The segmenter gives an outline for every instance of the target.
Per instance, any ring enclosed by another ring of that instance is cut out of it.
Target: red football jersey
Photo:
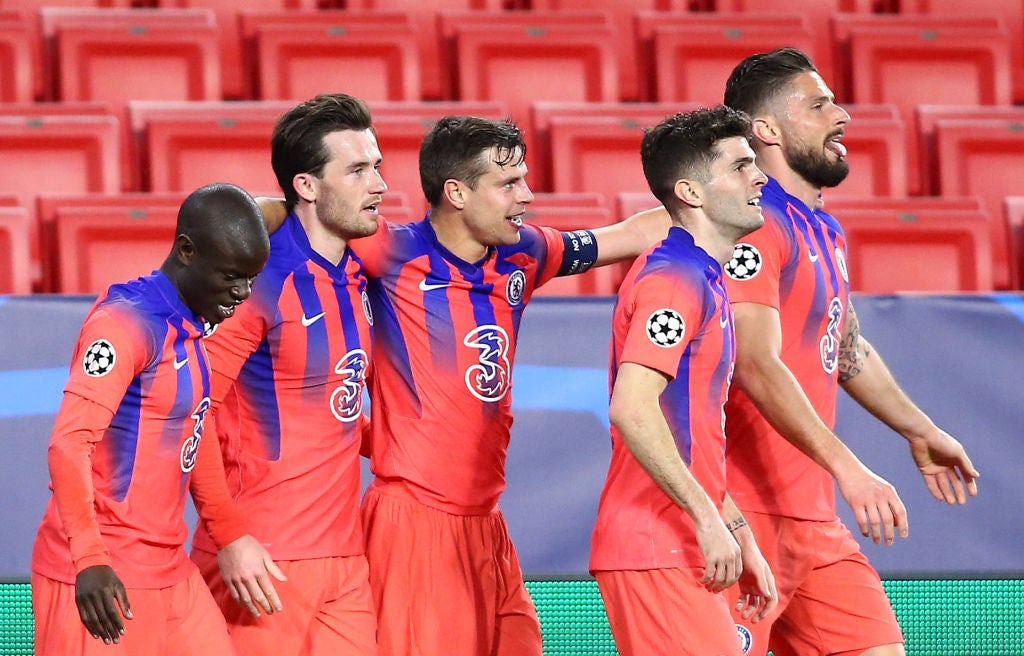
[[[680,453],[691,472],[720,510],[726,493],[724,411],[733,369],[735,346],[730,307],[719,263],[694,244],[691,234],[674,226],[665,240],[638,258],[619,291],[612,321],[610,383],[613,390],[619,365],[632,362],[664,373],[670,380],[659,401]],[[705,566],[692,518],[667,495],[638,463],[613,425],[611,465],[601,497],[596,525],[592,536],[590,567],[591,571]]]
[[[733,303],[752,302],[779,309],[782,332],[782,360],[793,373],[822,420],[832,429],[835,422],[838,380],[838,360],[849,295],[845,237],[837,221],[824,211],[812,209],[786,192],[771,178],[764,188],[761,203],[766,223],[736,246],[736,255],[726,268],[728,289]],[[747,396],[737,389],[727,405],[729,491],[741,509],[811,520],[829,520],[836,516],[833,480],[829,473],[781,436],[767,423]]]
[[[210,406],[210,381],[207,357],[202,344],[204,325],[181,301],[176,288],[164,274],[158,273],[110,288],[87,315],[72,359],[71,371],[50,443],[50,451],[63,453],[75,465],[51,470],[53,496],[50,500],[34,545],[32,571],[52,579],[73,584],[78,571],[95,564],[110,564],[127,588],[164,588],[184,580],[193,567],[183,548],[188,533],[183,516],[190,473],[195,463],[206,414]]]

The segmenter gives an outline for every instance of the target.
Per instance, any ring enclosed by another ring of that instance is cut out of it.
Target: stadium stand
[[[840,189],[843,195],[906,196],[908,192],[906,130],[902,118],[894,105],[850,105],[843,106],[853,118],[845,130],[843,141],[848,150],[846,159],[850,166],[851,174],[844,180]]]
[[[0,294],[27,294],[32,293],[30,241],[29,231],[31,219],[27,210],[22,206],[2,205],[0,209]]]
[[[0,10],[0,102],[27,102],[33,100],[36,91],[33,86],[34,74],[34,60],[39,50],[33,47],[35,43],[35,32],[18,11]]]
[[[973,199],[873,198],[825,197],[825,209],[841,218],[848,245],[848,274],[853,291],[880,294],[900,292],[989,291],[993,290],[989,218]]]

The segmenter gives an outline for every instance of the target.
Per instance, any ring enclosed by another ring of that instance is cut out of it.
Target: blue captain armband
[[[586,271],[594,265],[598,256],[598,249],[595,237],[590,230],[578,230],[567,232],[562,232],[561,234],[565,247],[562,262],[556,276],[563,276],[581,273]]]

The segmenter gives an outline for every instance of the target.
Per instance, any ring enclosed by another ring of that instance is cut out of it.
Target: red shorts
[[[723,593],[710,592],[700,582],[704,569],[666,568],[640,571],[621,570],[593,572],[599,587],[618,652],[622,656],[740,656],[741,652],[735,626],[730,616],[727,599]]]
[[[272,580],[281,601],[283,611],[267,614],[262,610],[258,619],[232,598],[221,577],[216,555],[194,548],[192,558],[198,565],[226,619],[231,638],[237,652],[242,655],[305,656],[315,654],[328,654],[340,656],[371,656],[376,654],[376,621],[369,584],[367,563],[364,556],[340,557],[276,562],[288,581]]]
[[[75,601],[75,585],[33,574],[31,578],[33,612],[35,616],[35,656],[222,656],[234,654],[225,623],[198,571],[193,571],[185,581],[167,588],[157,589],[130,588],[126,590],[134,619],[124,619],[125,631],[118,644],[105,645],[102,640],[92,637],[81,621]]]
[[[849,530],[837,519],[828,522],[801,520],[752,512],[744,512],[761,550],[774,573],[779,593],[779,603],[773,615],[755,624],[745,621],[733,610],[733,615],[743,640],[749,645],[744,653],[763,656],[770,649],[787,656],[857,653],[872,647],[903,643],[903,636],[877,573],[869,563]],[[738,585],[727,590],[732,610],[738,597]]]
[[[503,517],[498,510],[482,516],[458,516],[431,508],[412,499],[401,487],[376,483],[364,496],[363,515],[371,582],[378,613],[378,643],[381,656],[541,656],[542,645],[538,615],[523,581],[522,572]]]

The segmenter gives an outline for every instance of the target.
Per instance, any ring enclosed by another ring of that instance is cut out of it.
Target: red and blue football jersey
[[[55,453],[63,456],[51,470],[53,495],[49,502],[35,542],[32,571],[55,580],[74,583],[77,572],[92,565],[111,564],[126,587],[161,588],[182,582],[194,567],[182,547],[189,533],[184,521],[185,497],[210,403],[209,363],[201,341],[205,325],[180,301],[178,291],[163,272],[112,287],[95,304],[85,319],[73,357],[71,371],[50,443],[51,463]]]
[[[724,407],[729,391],[735,356],[735,340],[731,322],[731,311],[720,264],[695,244],[689,232],[673,226],[666,239],[638,258],[619,291],[612,322],[610,385],[613,390],[619,365],[632,362],[663,373],[670,380],[660,398],[660,406],[685,464],[720,510],[725,497],[725,462]],[[601,497],[596,525],[592,537],[590,567],[591,571],[705,566],[692,518],[665,493],[636,460],[613,425],[611,465]]]
[[[271,237],[271,257],[254,286],[251,298],[206,340],[213,371],[214,416],[229,488],[250,533],[262,542],[275,560],[295,560],[357,555],[364,552],[359,514],[360,475],[359,458],[363,417],[363,402],[373,351],[370,331],[372,316],[361,262],[348,248],[337,266],[315,253],[298,218],[292,213]],[[215,553],[216,547],[201,522],[193,542],[195,548]]]
[[[803,202],[787,193],[771,178],[762,191],[761,204],[766,223],[737,245],[734,258],[725,269],[732,303],[752,302],[776,308],[780,314],[782,337],[781,359],[796,377],[819,416],[831,429],[835,424],[837,396],[839,351],[844,329],[849,293],[845,237],[839,224],[829,213],[807,207]],[[835,517],[834,483],[829,473],[775,431],[742,390],[736,390],[727,407],[729,491],[741,509],[811,520],[829,520]]]
[[[516,341],[522,314],[535,289],[554,276],[584,271],[596,258],[596,246],[589,231],[562,233],[553,229],[523,226],[518,244],[491,248],[483,260],[473,263],[463,261],[440,244],[428,220],[407,224],[384,224],[375,236],[353,242],[371,281],[376,353],[375,374],[370,388],[373,405],[371,467],[378,480],[404,483],[412,495],[426,505],[457,514],[484,514],[494,508],[505,485],[505,459],[512,421],[511,390]]]

